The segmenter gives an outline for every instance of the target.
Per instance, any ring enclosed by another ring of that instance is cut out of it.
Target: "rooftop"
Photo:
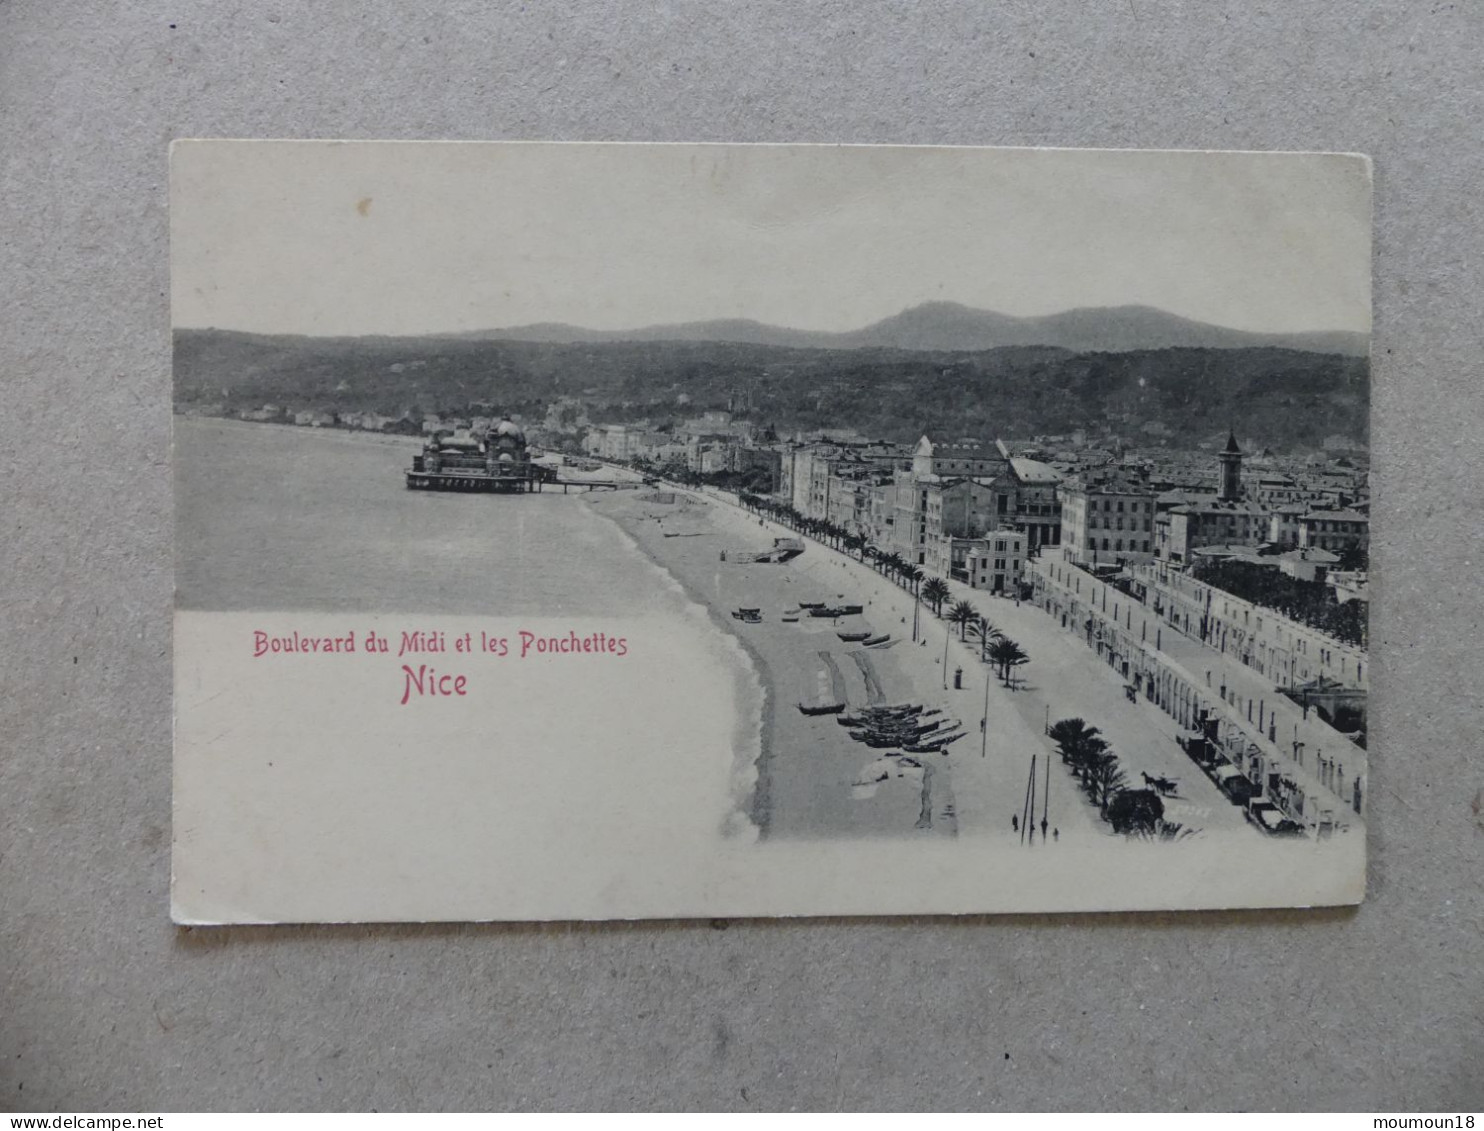
[[[1022,482],[1050,483],[1061,482],[1062,476],[1054,468],[1043,462],[1022,457],[1012,457],[1009,462],[1016,477]]]
[[[1302,516],[1304,520],[1340,521],[1364,523],[1368,523],[1369,515],[1353,510],[1341,510],[1339,511],[1312,511]]]

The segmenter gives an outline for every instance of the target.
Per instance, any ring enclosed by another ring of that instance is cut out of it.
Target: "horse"
[[[1167,797],[1174,794],[1178,784],[1176,780],[1158,776],[1152,776],[1145,772],[1140,773],[1146,785],[1155,789],[1163,796]]]

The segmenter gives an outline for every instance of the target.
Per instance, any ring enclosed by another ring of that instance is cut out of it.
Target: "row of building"
[[[734,419],[728,411],[712,411],[664,428],[655,428],[643,423],[618,423],[587,426],[582,439],[583,450],[596,457],[626,463],[646,463],[658,467],[678,464],[699,475],[759,470],[770,483],[777,483],[782,455],[781,445],[759,438],[759,430],[749,422]]]
[[[881,442],[821,442],[779,445],[778,495],[804,516],[826,520],[928,571],[992,590],[1013,591],[1023,582],[1024,562],[1048,547],[1059,547],[1068,559],[1089,566],[1125,566],[1155,560],[1186,567],[1199,557],[1244,556],[1306,580],[1322,579],[1347,551],[1368,549],[1369,535],[1362,475],[1327,469],[1306,480],[1278,470],[1243,476],[1244,455],[1233,434],[1217,457],[1215,491],[1203,491],[1203,479],[1145,463],[1102,461],[1083,467],[1029,457],[1002,441],[943,443],[924,437],[913,448]],[[1312,495],[1310,502],[1289,501],[1300,495]],[[1348,596],[1364,595],[1352,585]]]

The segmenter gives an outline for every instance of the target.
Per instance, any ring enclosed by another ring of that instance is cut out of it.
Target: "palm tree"
[[[1001,677],[1007,687],[1011,685],[1012,679],[1011,673],[1013,668],[1028,663],[1029,657],[1018,644],[1009,638],[1002,635],[990,646],[988,654],[991,661],[999,668]]]
[[[921,583],[925,575],[923,570],[916,566],[908,565],[903,572],[907,580],[911,585],[915,597],[919,595]]]
[[[969,623],[977,619],[979,615],[976,609],[966,601],[958,601],[951,608],[947,618],[949,622],[960,627],[961,635],[961,640],[965,640]]]
[[[922,599],[933,607],[934,615],[942,616],[942,603],[951,596],[951,592],[945,581],[940,578],[934,577],[927,580],[921,590]]]
[[[1086,780],[1089,794],[1094,803],[1098,805],[1100,816],[1106,819],[1109,802],[1126,787],[1126,777],[1120,767],[1116,755],[1110,751],[1099,754],[1092,760]]]
[[[895,580],[907,564],[900,554],[893,551],[878,559],[878,563],[885,574]]]
[[[991,623],[986,616],[980,615],[976,621],[968,626],[969,633],[979,637],[981,649],[981,662],[988,660],[988,651],[991,645],[1003,636],[1000,630]]]
[[[1107,751],[1108,745],[1097,728],[1088,726],[1081,718],[1073,717],[1059,720],[1049,728],[1048,734],[1057,745],[1063,761],[1082,779],[1091,760]]]

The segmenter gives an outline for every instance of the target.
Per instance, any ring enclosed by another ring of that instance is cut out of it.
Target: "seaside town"
[[[921,807],[915,828],[955,832],[969,820],[977,757],[1002,736],[990,699],[1008,695],[1022,725],[1034,718],[1042,749],[983,791],[998,798],[993,819],[1022,843],[1058,843],[1076,829],[1167,841],[1232,828],[1272,837],[1323,839],[1361,826],[1366,796],[1368,452],[1343,435],[1304,455],[1275,452],[1239,428],[1191,438],[1110,429],[1016,438],[925,436],[908,445],[836,430],[786,434],[758,422],[743,394],[721,408],[659,422],[590,423],[581,400],[557,400],[539,421],[503,420],[491,405],[463,416],[291,413],[270,404],[243,417],[298,425],[422,435],[428,442],[407,485],[428,485],[423,459],[455,461],[459,450],[516,439],[545,470],[531,481],[598,472],[652,488],[608,509],[654,558],[696,586],[723,561],[736,570],[724,611],[734,632],[772,620],[774,633],[819,623],[837,650],[796,649],[797,665],[771,677],[789,720],[775,711],[768,795],[758,801],[764,827],[788,829],[789,772],[810,808],[793,823],[815,833],[832,822],[817,800],[819,763],[796,758],[798,748],[854,751],[843,773],[857,802],[894,788]],[[871,577],[868,589],[841,572],[839,593],[799,593],[818,576],[822,554]],[[794,662],[777,636],[746,645],[772,667]],[[926,664],[949,697],[894,692],[921,689]],[[982,685],[984,707],[956,705],[951,696]]]

